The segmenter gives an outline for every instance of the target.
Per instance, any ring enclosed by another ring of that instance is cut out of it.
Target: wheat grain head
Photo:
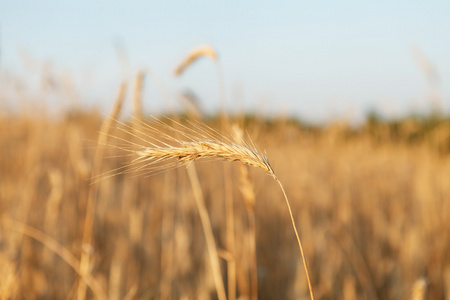
[[[187,68],[199,58],[204,56],[208,57],[214,61],[218,61],[218,57],[217,53],[213,47],[209,45],[203,45],[193,49],[178,66],[173,73],[177,76],[181,75]]]
[[[237,161],[253,167],[261,168],[273,176],[276,176],[267,157],[250,141],[238,140],[231,135],[227,136],[199,122],[191,121],[186,121],[185,124],[166,118],[171,125],[159,119],[154,118],[152,123],[141,123],[140,132],[133,131],[132,126],[118,121],[120,125],[118,129],[135,138],[133,139],[111,135],[111,141],[117,141],[110,145],[126,152],[133,158],[129,164],[103,174],[99,180],[122,173],[135,173],[139,175],[151,175],[167,169],[185,166],[195,161],[208,158],[214,160]]]

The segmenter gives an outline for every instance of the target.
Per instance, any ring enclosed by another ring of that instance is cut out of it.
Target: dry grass
[[[102,143],[114,136],[114,147],[101,148],[104,154],[98,154],[97,143],[103,120],[97,112],[71,111],[52,119],[45,114],[45,108],[0,115],[0,299],[36,299],[41,298],[72,299],[83,296],[78,287],[86,283],[85,299],[103,298],[118,299],[217,299],[217,283],[210,265],[215,260],[224,287],[228,282],[226,263],[232,259],[236,266],[236,299],[249,299],[257,286],[259,299],[308,299],[308,286],[292,233],[289,215],[273,180],[274,169],[283,182],[293,207],[292,216],[299,224],[316,299],[450,299],[450,179],[450,122],[446,119],[416,118],[387,122],[373,118],[360,128],[352,129],[346,123],[325,125],[319,128],[301,126],[289,120],[263,121],[253,118],[240,120],[252,137],[259,131],[257,144],[267,151],[267,157],[251,143],[198,125],[197,121],[173,121],[140,120],[140,82],[136,84],[136,119],[123,121],[113,133],[101,136]],[[224,192],[224,172],[219,172],[224,160],[231,168],[236,246],[234,256],[228,251]],[[95,185],[96,197],[89,196],[93,189],[90,179],[91,171],[99,172],[99,163],[102,170],[114,170]],[[209,254],[203,222],[208,224],[217,253]],[[196,163],[195,176],[187,175],[182,167],[204,159],[209,163]],[[208,221],[200,220],[196,202],[201,197]],[[220,120],[207,121],[210,128],[220,128]],[[86,213],[93,202],[96,206],[86,222]],[[82,270],[80,256],[90,257]]]
[[[357,299],[409,299],[414,282],[421,277],[426,277],[428,299],[446,299],[450,261],[446,255],[449,249],[449,185],[450,159],[433,138],[433,129],[420,140],[411,142],[391,139],[393,132],[380,136],[376,127],[352,134],[343,127],[328,126],[322,131],[304,130],[290,123],[271,124],[251,124],[263,132],[258,143],[267,149],[272,164],[283,178],[294,207],[294,215],[299,221],[317,299],[326,299],[354,294]],[[170,170],[163,175],[154,174],[151,178],[137,177],[141,185],[134,195],[130,186],[133,173],[123,173],[100,182],[93,237],[92,275],[104,291],[109,291],[109,279],[118,258],[123,266],[120,285],[116,293],[122,297],[135,293],[136,298],[157,297],[160,278],[158,269],[160,255],[162,211],[169,198],[176,199],[173,217],[173,228],[164,239],[174,239],[172,296],[195,298],[200,295],[215,295],[209,282],[204,240],[194,205],[191,188],[180,175]],[[25,117],[2,119],[0,166],[4,175],[0,183],[2,218],[14,219],[44,231],[76,257],[80,255],[86,198],[90,184],[78,170],[80,164],[92,164],[95,146],[87,142],[95,139],[101,120],[95,113],[68,117],[58,122]],[[254,179],[259,299],[304,297],[307,290],[302,270],[294,268],[297,257],[286,218],[287,214],[269,177],[250,168],[250,174]],[[25,238],[20,238],[3,225],[1,250],[2,266],[11,266],[2,270],[2,294],[13,293],[18,300],[39,295],[52,295],[56,298],[71,297],[78,274],[56,256],[42,260],[48,248]],[[224,248],[224,220],[221,198],[221,174],[209,166],[221,163],[213,161],[207,164],[198,164],[198,174],[218,249]],[[238,242],[236,263],[238,269],[248,270],[248,224],[245,200],[236,188],[236,229]],[[48,205],[57,192],[55,185],[62,191],[61,205],[53,206],[52,229],[48,229]],[[127,162],[124,158],[109,158],[104,161],[104,169],[114,169]],[[238,276],[238,296],[250,285],[250,276]],[[58,170],[63,180],[54,180],[46,174],[49,169]],[[69,160],[73,145],[79,145],[79,153]],[[109,149],[106,156],[115,157],[119,152]],[[172,186],[163,195],[161,186]],[[234,186],[240,186],[240,180],[235,179]],[[132,202],[131,195],[140,201]],[[237,176],[241,170],[233,170]]]

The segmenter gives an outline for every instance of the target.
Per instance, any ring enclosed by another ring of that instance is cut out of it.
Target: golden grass
[[[292,123],[250,123],[246,126],[251,133],[254,125],[260,132],[258,143],[267,150],[270,162],[284,182],[292,203],[294,217],[299,223],[316,299],[332,299],[352,295],[358,299],[410,299],[413,285],[417,278],[426,277],[428,299],[446,299],[450,265],[448,255],[450,185],[449,187],[450,159],[445,147],[450,131],[444,122],[435,127],[425,127],[417,123],[413,132],[401,132],[384,124],[367,126],[352,132],[348,127],[328,125],[319,130],[302,128]],[[196,299],[200,294],[215,298],[214,287],[209,281],[206,246],[189,182],[170,170],[162,176],[153,170],[135,169],[144,165],[144,161],[100,182],[92,238],[91,275],[104,291],[110,291],[117,298],[129,297],[142,298],[157,297],[161,278],[160,272],[162,211],[169,199],[173,199],[173,228],[164,239],[174,239],[171,289],[173,298]],[[0,217],[18,221],[43,232],[79,259],[81,252],[86,201],[90,186],[79,166],[92,166],[95,154],[95,140],[102,121],[97,114],[88,112],[55,121],[24,116],[0,119],[0,166],[2,173],[0,184]],[[271,177],[250,167],[255,196],[256,247],[258,271],[258,293],[260,299],[298,299],[308,295],[302,265],[296,266],[297,258],[284,205],[278,201],[279,193],[270,182]],[[1,298],[29,299],[34,297],[75,298],[78,273],[58,258],[46,255],[47,247],[16,235],[8,227],[1,225],[0,259],[3,266],[0,283]],[[225,220],[221,203],[223,191],[221,172],[216,172],[217,160],[206,164],[196,164],[202,192],[219,252],[225,245]],[[238,271],[237,296],[242,296],[250,282],[248,248],[248,222],[246,202],[237,188],[235,199],[237,245],[235,258]],[[122,157],[122,150],[106,149],[103,170],[116,169],[130,161]],[[136,138],[142,148],[117,140],[118,146],[135,151],[144,151],[143,141]],[[143,175],[136,178],[140,184],[138,190],[131,179],[136,172],[152,173],[151,181]],[[240,187],[240,164],[230,164],[239,168],[233,171],[233,183]],[[114,289],[109,287],[115,280],[119,261],[121,266],[120,286]],[[161,131],[171,134],[167,127],[149,121]],[[113,134],[130,141],[130,135],[120,131]],[[185,163],[174,160],[163,163],[171,167]],[[197,131],[195,122],[182,124]],[[94,298],[88,289],[85,297]],[[406,134],[412,134],[416,139],[410,140]],[[142,200],[133,203],[131,197]]]
[[[58,119],[48,118],[44,108],[30,107],[15,114],[0,113],[0,299],[74,298],[103,299],[293,299],[312,297],[312,284],[317,299],[450,299],[450,220],[450,183],[450,122],[439,113],[423,119],[416,118],[387,122],[372,116],[362,127],[353,129],[345,123],[306,127],[289,120],[267,121],[251,117],[235,120],[254,136],[259,131],[258,142],[268,153],[260,151],[251,141],[245,142],[242,133],[224,134],[229,128],[225,118],[209,120],[207,128],[200,122],[187,119],[143,119],[142,99],[143,73],[139,72],[134,83],[134,120],[118,122],[118,131],[112,132],[124,95],[122,88],[112,113],[105,121],[95,112],[75,110],[61,113]],[[179,76],[200,57],[209,57],[217,67],[219,97],[226,111],[224,84],[217,53],[209,46],[193,50],[175,71]],[[272,179],[278,180],[289,209],[281,201]],[[303,260],[299,261],[290,226],[295,232]],[[299,222],[304,246],[300,242],[294,220]],[[304,272],[306,255],[312,276]],[[97,147],[109,141],[114,140],[113,147]],[[228,169],[220,173],[223,160]],[[25,98],[23,107],[34,100]],[[55,78],[55,86],[64,85]],[[284,188],[276,176],[283,178]],[[286,194],[290,195],[292,211]]]

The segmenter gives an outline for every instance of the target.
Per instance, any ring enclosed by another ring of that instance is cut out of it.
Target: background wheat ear
[[[217,53],[213,47],[209,45],[202,45],[195,48],[190,52],[188,54],[175,70],[174,73],[177,76],[181,75],[187,68],[199,58],[204,56],[208,57],[214,61],[218,61],[218,57]]]

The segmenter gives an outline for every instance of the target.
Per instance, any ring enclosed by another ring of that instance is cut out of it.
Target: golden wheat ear
[[[311,300],[314,298],[304,252],[287,195],[283,186],[270,164],[267,155],[262,153],[253,142],[237,138],[232,135],[228,136],[209,127],[205,124],[186,120],[184,123],[165,118],[171,122],[165,122],[154,117],[151,123],[142,123],[142,132],[136,133],[131,126],[122,123],[122,130],[137,138],[142,144],[129,141],[123,138],[119,138],[120,142],[124,142],[128,145],[118,147],[136,156],[130,165],[132,171],[150,170],[149,172],[161,171],[161,167],[176,167],[189,164],[195,161],[207,158],[214,159],[220,159],[232,162],[238,162],[262,169],[272,176],[279,185],[285,198],[294,232],[297,240],[305,270]]]

